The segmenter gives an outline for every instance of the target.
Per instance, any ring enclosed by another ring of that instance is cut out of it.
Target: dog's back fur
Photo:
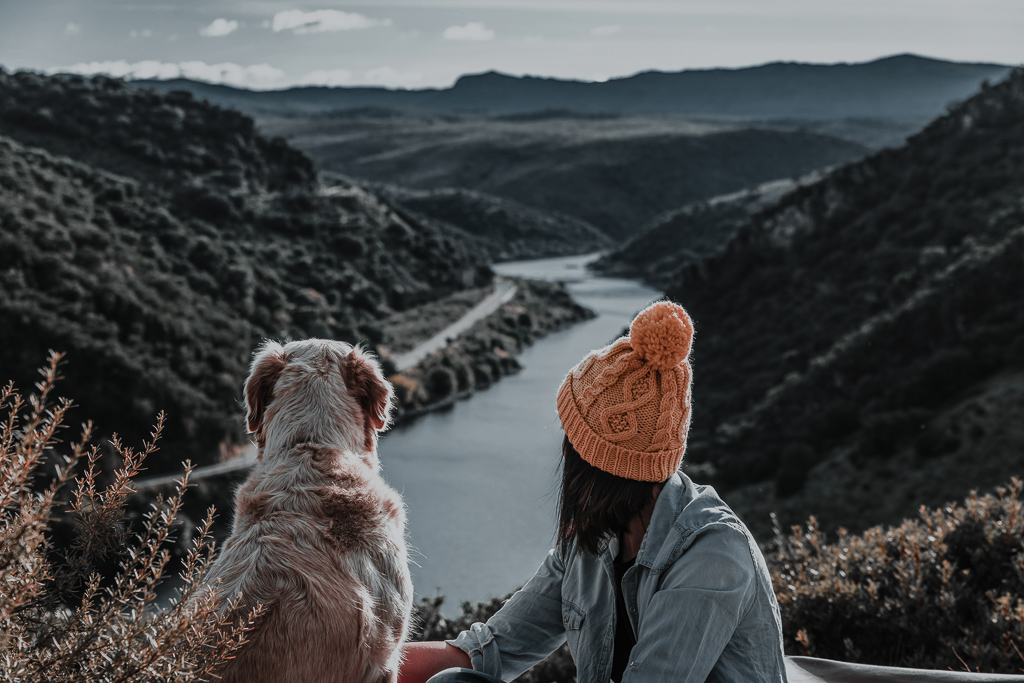
[[[376,450],[377,433],[388,424],[392,392],[373,358],[357,347],[327,340],[308,340],[283,346],[270,342],[257,351],[246,386],[249,430],[255,434],[260,451],[259,463],[237,494],[234,529],[211,572],[225,598],[241,594],[244,608],[260,603],[266,610],[240,654],[218,672],[224,683],[292,682],[297,683],[394,683],[413,599],[404,538],[405,518],[401,497],[380,478]]]

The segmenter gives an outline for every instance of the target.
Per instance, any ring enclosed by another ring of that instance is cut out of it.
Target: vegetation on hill
[[[1021,370],[1024,359],[1024,179],[1024,71],[1018,70],[1002,83],[986,88],[927,127],[900,149],[887,150],[833,172],[822,181],[797,190],[746,223],[723,250],[684,269],[666,291],[687,306],[698,323],[694,419],[688,460],[725,487],[774,478],[779,497],[799,493],[809,470],[838,450],[865,470],[879,467],[899,449],[913,447],[921,467],[957,448],[965,437],[956,423],[941,423],[942,411],[994,376]],[[972,439],[972,458],[1006,463],[1012,454],[978,434]]]
[[[583,220],[553,211],[543,211],[518,202],[464,189],[444,188],[433,190],[414,190],[392,185],[376,185],[372,188],[403,209],[414,212],[425,219],[437,221],[449,227],[449,231],[461,231],[465,233],[465,239],[485,253],[492,262],[571,255],[599,251],[609,247],[614,243],[608,236]]]
[[[317,182],[316,169],[311,159],[279,139],[264,137],[251,118],[238,112],[199,102],[190,93],[135,89],[119,79],[97,76],[90,79],[79,76],[46,76],[29,72],[7,73],[0,69],[0,132],[28,146],[34,146],[143,183],[148,191],[175,196],[182,191],[197,195],[177,199],[202,205],[211,219],[234,218],[229,204],[234,197],[264,191],[313,191]],[[234,195],[219,202],[205,195],[219,193]]]
[[[813,172],[797,179],[781,179],[729,194],[690,204],[657,216],[617,248],[601,257],[589,266],[607,275],[642,279],[655,288],[663,288],[669,285],[681,269],[712,254],[728,242],[742,224],[753,214],[776,202],[783,196],[797,187],[813,182],[821,177],[821,172]]]
[[[492,117],[470,114],[381,116],[370,113],[319,118],[285,117],[263,121],[264,126],[315,157],[324,169],[358,178],[423,190],[461,188],[516,201],[531,207],[580,219],[618,240],[633,236],[643,224],[664,211],[771,180],[796,176],[863,156],[869,149],[856,143],[800,130],[753,129],[734,122],[709,123],[662,119],[573,117]]]
[[[194,101],[189,94],[138,91],[115,79],[0,74],[0,136],[0,173],[0,370],[24,385],[41,349],[53,348],[69,352],[66,385],[103,429],[119,423],[128,438],[142,438],[158,405],[168,411],[164,453],[189,453],[204,459],[241,441],[238,398],[251,352],[261,338],[330,337],[373,344],[380,341],[379,321],[398,310],[491,281],[486,259],[445,232],[398,212],[377,196],[351,184],[322,197],[312,161],[281,141],[264,139],[247,117]],[[53,151],[26,147],[12,138]]]
[[[404,414],[415,414],[425,409],[489,387],[503,376],[517,372],[521,367],[515,356],[537,339],[571,324],[593,317],[594,313],[578,304],[571,296],[563,283],[525,280],[517,280],[517,294],[493,314],[483,319],[442,349],[432,354],[412,368],[389,376]],[[386,365],[391,357],[382,345]]]
[[[1011,484],[985,496],[972,492],[964,502],[935,509],[922,508],[918,517],[893,526],[871,528],[857,536],[841,530],[831,542],[813,519],[788,535],[779,535],[767,559],[781,611],[786,652],[866,664],[1020,674],[1024,669],[1024,527],[1023,482],[1015,478]]]

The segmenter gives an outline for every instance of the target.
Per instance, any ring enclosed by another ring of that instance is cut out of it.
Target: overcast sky
[[[274,88],[306,83],[336,85],[372,84],[393,87],[447,87],[460,75],[495,69],[506,73],[598,80],[649,70],[744,66],[782,60],[825,63],[863,61],[906,52],[953,60],[1024,64],[1024,0],[377,0],[373,2],[279,0],[0,0],[0,65],[9,70],[100,72],[139,77],[188,77],[254,88]]]

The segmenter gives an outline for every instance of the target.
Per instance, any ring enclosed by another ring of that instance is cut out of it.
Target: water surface
[[[593,276],[584,265],[596,257],[592,255],[497,264],[494,269],[503,275],[567,281],[575,299],[596,312],[598,317],[541,339],[519,356],[523,370],[441,413],[432,413],[387,434],[378,446],[384,476],[404,497],[408,510],[413,579],[417,596],[445,594],[445,614],[455,615],[462,600],[481,601],[506,594],[522,585],[541,563],[553,540],[562,431],[555,409],[555,396],[565,374],[590,350],[604,345],[620,334],[638,310],[661,294],[634,281]]]

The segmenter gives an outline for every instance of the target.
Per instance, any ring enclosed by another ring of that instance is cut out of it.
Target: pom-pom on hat
[[[630,333],[605,347],[591,352],[567,375],[558,393],[557,408],[565,432],[573,446],[588,463],[606,472],[629,479],[653,482],[665,481],[678,469],[684,453],[690,418],[691,391],[691,370],[688,358],[693,336],[692,320],[680,305],[660,300],[640,312],[630,326]]]

